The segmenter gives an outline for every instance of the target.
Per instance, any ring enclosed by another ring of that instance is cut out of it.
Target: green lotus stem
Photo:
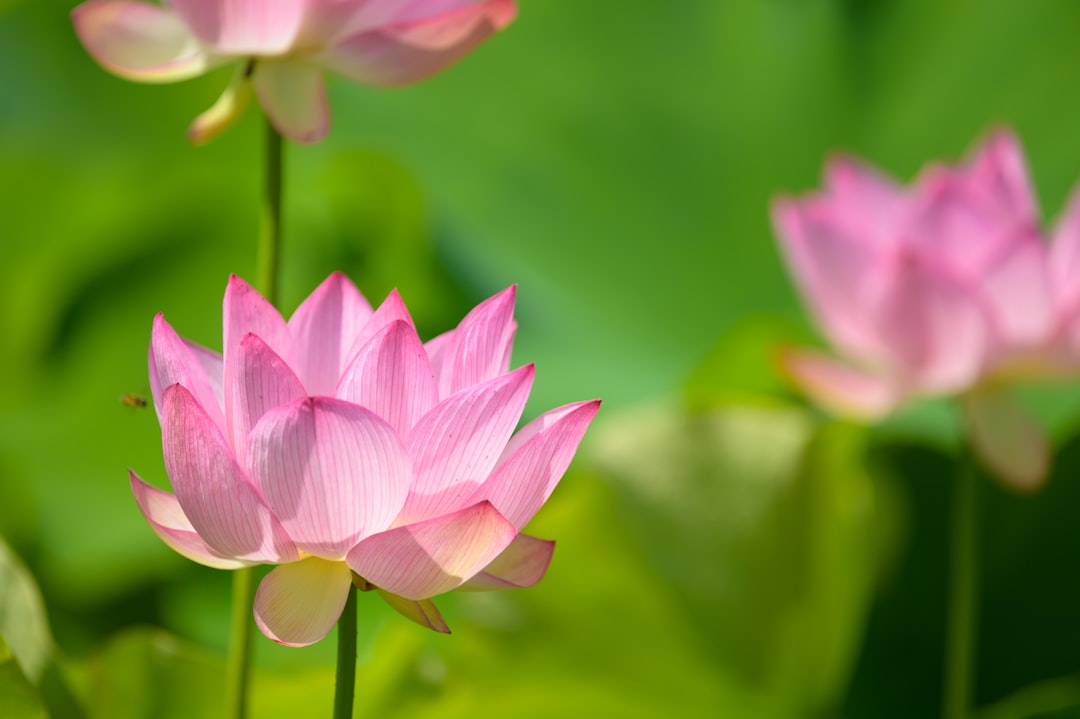
[[[351,585],[344,609],[338,623],[338,640],[333,717],[337,719],[351,719],[353,712],[357,649],[357,586]]]
[[[271,304],[278,304],[278,282],[280,259],[282,203],[282,171],[283,143],[282,136],[267,119],[265,123],[266,131],[262,211],[257,251],[257,289]],[[231,617],[231,632],[226,682],[227,716],[236,719],[246,719],[253,621],[252,616],[255,582],[254,570],[249,567],[233,571],[233,583]]]
[[[232,605],[231,610],[231,631],[226,680],[227,716],[233,719],[245,719],[247,712],[247,696],[253,622],[251,609],[254,596],[255,577],[253,568],[243,568],[233,571]]]
[[[281,237],[282,233],[282,197],[283,137],[266,118],[265,167],[261,224],[257,256],[257,287],[262,295],[272,304],[277,306],[279,300],[278,293]]]
[[[978,473],[970,453],[965,450],[961,452],[958,458],[951,515],[951,538],[946,636],[943,711],[944,719],[967,719],[971,713],[973,701],[975,649],[976,645],[977,589],[977,485]]]

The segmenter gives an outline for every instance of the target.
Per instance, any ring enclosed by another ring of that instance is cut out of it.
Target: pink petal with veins
[[[514,438],[503,453],[505,459],[478,489],[471,501],[487,500],[519,530],[527,524],[546,501],[569,466],[590,423],[599,409],[600,402],[596,400],[568,405],[549,411],[526,425]]]
[[[435,380],[427,355],[414,327],[405,321],[396,320],[369,341],[347,370],[336,393],[338,397],[369,409],[387,421],[401,437],[406,437],[419,419],[436,405],[438,396]]]
[[[442,402],[419,420],[405,441],[411,458],[414,476],[408,499],[396,523],[401,524],[450,513],[466,506],[476,489],[493,470],[523,411],[534,378],[534,368],[530,365],[457,394]]]
[[[295,343],[297,362],[296,369],[310,395],[332,395],[347,365],[348,354],[359,334],[374,314],[368,302],[349,279],[342,272],[334,272],[303,301],[290,318],[287,324]]]
[[[297,546],[308,553],[332,560],[343,559],[347,551],[367,536],[388,528],[404,504],[411,478],[408,456],[393,428],[371,412],[359,406],[330,398],[306,398],[274,409],[265,414],[249,435],[249,460],[252,476]]]
[[[515,528],[488,503],[484,502],[451,514],[396,528],[367,538],[349,552],[347,560],[350,567],[366,580],[387,591],[408,599],[421,600],[452,590],[479,572],[499,555],[512,541],[517,534]]]
[[[210,548],[198,534],[187,518],[174,495],[147,484],[133,472],[129,471],[131,487],[139,508],[152,529],[165,544],[178,553],[191,560],[209,567],[221,569],[234,569],[257,564],[257,561],[224,557]]]
[[[165,465],[180,506],[194,529],[212,550],[222,556],[276,563],[297,557],[295,546],[237,462],[225,437],[188,390],[181,385],[173,385],[165,391],[162,418]]]
[[[556,543],[519,533],[510,545],[483,570],[459,588],[463,591],[489,591],[529,587],[538,583],[544,576],[550,563]]]
[[[221,392],[221,372],[220,357],[211,351],[183,340],[160,314],[154,317],[149,357],[150,383],[156,411],[161,422],[163,415],[163,403],[165,389],[175,384],[184,385],[214,423],[222,432],[226,431]]]
[[[468,387],[491,380],[509,370],[512,343],[516,329],[513,314],[517,287],[513,286],[487,299],[468,313],[454,330],[439,336],[428,343],[428,351],[439,385],[440,397],[445,398]]]

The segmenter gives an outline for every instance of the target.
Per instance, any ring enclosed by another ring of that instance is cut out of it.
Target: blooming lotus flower
[[[192,78],[231,61],[238,63],[237,75],[216,104],[196,119],[188,133],[193,142],[205,142],[229,125],[249,101],[252,88],[276,129],[296,142],[317,142],[325,136],[330,122],[322,71],[334,71],[358,82],[380,86],[396,86],[421,80],[450,65],[516,17],[515,0],[239,0],[167,0],[162,5],[125,0],[91,0],[76,7],[71,15],[79,38],[96,61],[112,73],[133,81],[160,83]]]
[[[1018,378],[1057,376],[1077,369],[1076,339],[1070,336],[1080,299],[1080,201],[1066,214],[1053,244],[1046,243],[1021,148],[1014,135],[1002,130],[991,135],[964,166],[929,166],[908,189],[855,160],[841,157],[826,165],[824,192],[800,200],[782,199],[774,204],[773,219],[789,266],[818,323],[839,356],[806,350],[785,351],[782,364],[798,385],[818,402],[840,413],[870,419],[882,417],[907,400],[924,396],[959,396],[975,452],[989,468],[1016,489],[1035,489],[1047,475],[1049,452],[1044,432],[1006,394],[1007,385]]]
[[[481,303],[453,330],[422,344],[405,306],[395,291],[374,311],[344,275],[333,274],[310,295],[287,322],[245,282],[232,276],[225,293],[223,355],[180,338],[160,314],[154,319],[150,356],[151,390],[162,428],[165,465],[175,494],[155,488],[131,472],[131,485],[139,506],[153,530],[174,550],[201,564],[222,569],[275,563],[258,588],[253,608],[257,624],[268,637],[282,644],[304,646],[323,638],[340,616],[351,584],[376,591],[397,610],[427,627],[448,631],[430,597],[455,589],[486,590],[530,586],[543,578],[554,544],[519,532],[543,504],[567,468],[600,402],[578,402],[546,412],[514,434],[534,378],[532,364],[510,371],[514,294],[513,287]]]

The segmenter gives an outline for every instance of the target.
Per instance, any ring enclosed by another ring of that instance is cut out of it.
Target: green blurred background
[[[528,413],[598,395],[606,400],[575,465],[530,530],[560,543],[546,581],[527,591],[440,599],[454,635],[433,636],[362,595],[357,716],[418,717],[933,717],[939,705],[953,419],[944,404],[915,408],[874,431],[830,421],[802,404],[774,373],[770,357],[780,343],[814,341],[780,263],[767,217],[773,195],[813,188],[830,150],[852,150],[906,180],[931,158],[957,158],[997,123],[1015,127],[1026,146],[1044,213],[1052,221],[1080,173],[1079,3],[1067,0],[522,0],[519,19],[455,68],[417,87],[380,92],[331,79],[333,131],[321,146],[288,148],[284,304],[289,311],[332,270],[345,270],[374,303],[398,286],[426,337],[450,327],[476,302],[511,283],[519,283],[517,364],[535,360],[539,372]],[[79,47],[68,21],[72,0],[0,0],[0,535],[13,550],[0,555],[0,716],[185,717],[220,714],[230,576],[176,557],[150,533],[130,496],[125,468],[165,485],[154,412],[123,406],[122,394],[148,394],[146,356],[151,318],[161,310],[183,336],[219,348],[221,298],[229,272],[252,278],[262,142],[257,111],[204,149],[186,145],[184,129],[222,91],[229,70],[177,85],[139,86],[106,74]],[[977,698],[986,718],[1080,716],[1080,581],[1076,577],[1080,531],[1080,398],[1074,386],[1029,392],[1059,445],[1055,474],[1042,495],[1020,499],[982,482],[982,583]],[[257,635],[254,717],[322,716],[330,713],[334,639],[306,649],[284,649]]]

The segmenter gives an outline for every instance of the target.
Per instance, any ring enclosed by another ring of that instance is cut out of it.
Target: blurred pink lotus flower
[[[196,119],[188,133],[194,143],[205,142],[227,127],[247,104],[252,88],[276,128],[284,135],[297,142],[317,142],[327,134],[330,120],[322,71],[329,70],[361,83],[380,86],[395,86],[422,80],[456,61],[516,16],[515,0],[239,0],[168,0],[161,5],[127,0],[90,0],[73,9],[72,18],[79,38],[96,61],[112,73],[134,81],[160,83],[192,78],[231,61],[240,61],[236,77],[216,104]]]
[[[907,400],[922,396],[959,396],[974,450],[984,464],[1013,488],[1033,491],[1046,479],[1050,453],[1044,431],[1005,392],[1016,379],[1056,377],[1079,369],[1080,334],[1075,320],[1080,304],[1080,199],[1075,199],[1059,224],[1054,243],[1046,243],[1021,148],[1010,131],[994,132],[965,165],[958,167],[929,166],[908,189],[855,160],[841,157],[827,163],[824,192],[800,200],[782,199],[774,203],[773,218],[790,269],[817,320],[839,357],[809,350],[785,350],[781,364],[799,386],[819,403],[839,413],[869,419],[882,417]]]
[[[334,273],[303,302],[287,323],[264,298],[239,278],[231,277],[224,299],[224,351],[222,355],[180,338],[160,314],[154,320],[149,364],[153,399],[162,427],[165,464],[175,495],[151,486],[131,472],[131,486],[147,522],[167,545],[196,562],[219,569],[276,563],[258,589],[253,607],[257,623],[269,639],[297,647],[319,641],[337,622],[353,581],[362,589],[374,589],[399,612],[434,630],[449,631],[430,598],[453,589],[487,590],[530,586],[543,578],[554,544],[519,532],[544,503],[568,467],[600,401],[574,403],[544,413],[514,434],[534,378],[532,364],[510,371],[514,294],[513,287],[481,303],[453,330],[422,344],[407,309],[395,291],[374,311],[346,277]]]

